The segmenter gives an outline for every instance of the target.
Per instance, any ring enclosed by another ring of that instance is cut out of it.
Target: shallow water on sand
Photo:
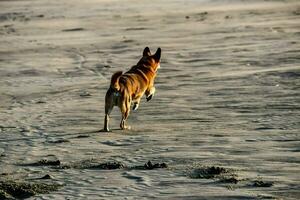
[[[71,1],[1,1],[0,22],[0,168],[1,178],[30,180],[49,174],[54,178],[43,182],[55,182],[64,186],[56,192],[37,195],[31,199],[105,199],[109,198],[142,199],[154,198],[177,199],[263,199],[270,198],[299,199],[300,165],[300,61],[299,56],[300,26],[300,4],[296,1],[181,1],[83,1]],[[156,82],[157,93],[150,102],[143,100],[137,112],[131,112],[128,123],[134,128],[128,132],[119,130],[120,113],[117,107],[113,110],[111,123],[112,133],[97,132],[103,127],[104,107],[104,97],[112,73],[118,70],[126,70],[137,62],[145,46],[149,46],[153,52],[158,46],[163,49],[161,66]],[[59,160],[62,164],[116,161],[122,162],[127,166],[142,165],[149,160],[168,164],[168,169],[139,170],[125,169],[110,170],[92,169],[87,167],[62,169],[51,166],[39,166],[25,165],[42,159]],[[224,184],[215,179],[192,179],[185,172],[196,165],[221,166],[235,170],[240,180],[238,184]],[[250,182],[257,179],[272,182],[272,187],[256,187]]]

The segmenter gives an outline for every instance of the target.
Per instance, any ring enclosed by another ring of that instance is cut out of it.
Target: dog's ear
[[[143,56],[150,56],[151,54],[149,47],[145,47],[144,51],[143,52]]]
[[[156,52],[153,56],[156,62],[159,62],[161,57],[161,48],[158,48]]]

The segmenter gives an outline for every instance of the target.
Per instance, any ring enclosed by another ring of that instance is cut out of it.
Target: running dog
[[[105,112],[104,127],[103,131],[109,132],[109,116],[114,106],[118,106],[120,108],[122,115],[122,119],[119,127],[123,130],[126,129],[130,129],[130,126],[126,125],[126,121],[128,117],[130,112],[131,104],[133,104],[133,110],[137,110],[139,106],[140,101],[144,93],[147,101],[151,100],[155,92],[154,81],[157,74],[157,70],[160,68],[161,48],[158,48],[155,54],[151,54],[150,50],[147,46],[143,52],[143,56],[136,65],[132,66],[130,70],[125,73],[119,71],[113,74],[111,78],[110,88],[107,91],[105,98]]]

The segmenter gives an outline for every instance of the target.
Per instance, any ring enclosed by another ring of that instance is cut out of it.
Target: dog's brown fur
[[[137,64],[133,66],[130,70],[123,74],[121,71],[114,73],[111,78],[111,82],[110,87],[107,92],[105,98],[105,108],[104,131],[109,131],[109,116],[114,106],[118,106],[120,108],[122,115],[122,119],[120,125],[121,129],[129,129],[131,128],[124,123],[129,116],[131,104],[133,103],[133,110],[137,110],[141,98],[145,93],[147,101],[148,101],[152,98],[155,92],[154,81],[156,76],[157,70],[160,66],[161,49],[159,47],[155,54],[151,55],[150,48],[146,47],[143,52],[143,56],[142,57]]]

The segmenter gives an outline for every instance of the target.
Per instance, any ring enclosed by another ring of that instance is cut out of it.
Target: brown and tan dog
[[[147,101],[151,100],[155,92],[154,81],[157,71],[160,66],[161,49],[159,47],[155,54],[151,55],[150,49],[146,47],[143,52],[143,56],[142,57],[137,64],[133,66],[130,70],[123,74],[120,70],[112,75],[110,87],[107,92],[105,98],[105,112],[104,127],[103,131],[109,131],[109,116],[114,106],[118,106],[120,108],[122,115],[122,119],[120,125],[121,129],[129,129],[131,128],[124,123],[129,116],[131,104],[133,104],[133,110],[136,110],[138,108],[141,98],[145,93]]]

